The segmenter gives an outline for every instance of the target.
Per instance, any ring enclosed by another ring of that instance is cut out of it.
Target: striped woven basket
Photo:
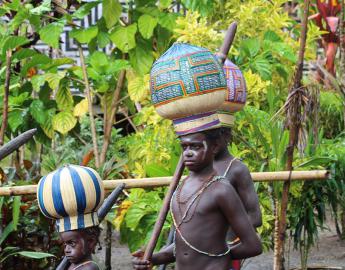
[[[100,177],[96,171],[90,168],[76,165],[66,165],[50,173],[39,181],[37,193],[38,203],[40,209],[45,216],[57,220],[57,227],[59,232],[80,229],[95,226],[99,224],[97,211],[104,199],[104,189],[102,181]]]

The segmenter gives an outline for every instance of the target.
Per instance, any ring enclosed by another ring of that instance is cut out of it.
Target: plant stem
[[[279,236],[276,243],[277,247],[275,248],[274,261],[274,270],[280,270],[284,269],[284,249],[286,226],[286,218],[289,192],[291,181],[285,181],[283,185],[283,189],[281,202],[281,206],[278,225],[279,226],[278,230]],[[303,74],[303,68],[305,48],[307,35],[308,25],[308,16],[310,0],[304,0],[304,6],[301,30],[300,45],[298,59],[293,84],[289,90],[289,94],[301,87],[302,78]],[[299,125],[297,119],[300,108],[294,108],[289,116],[288,114],[289,130],[289,144],[286,149],[287,157],[286,170],[291,171],[293,168],[293,155],[296,144],[297,145]],[[296,103],[291,106],[298,106],[298,103]]]
[[[111,137],[111,133],[112,125],[114,121],[116,110],[121,89],[122,89],[124,84],[126,72],[125,70],[122,70],[119,75],[116,88],[114,92],[111,104],[110,113],[105,119],[104,122],[105,120],[104,127],[105,125],[103,144],[100,157],[100,164],[102,164],[105,162],[107,150],[110,143]]]
[[[94,155],[95,159],[95,164],[98,169],[100,166],[97,141],[97,136],[94,117],[93,109],[92,104],[92,100],[91,91],[88,78],[87,71],[85,63],[85,60],[82,48],[79,42],[78,44],[78,48],[80,56],[81,65],[83,73],[86,95],[88,102],[89,115],[91,128]]]
[[[6,69],[5,80],[4,89],[3,108],[3,112],[2,123],[0,131],[0,145],[3,145],[4,143],[5,132],[7,127],[8,121],[8,101],[9,93],[10,81],[11,69],[10,71],[11,64],[12,50],[8,50],[7,52],[6,50]]]

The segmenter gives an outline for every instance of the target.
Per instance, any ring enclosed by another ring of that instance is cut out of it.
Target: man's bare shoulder
[[[233,194],[237,192],[236,191],[232,185],[229,182],[226,178],[222,178],[213,184],[213,188],[217,197],[228,196]]]

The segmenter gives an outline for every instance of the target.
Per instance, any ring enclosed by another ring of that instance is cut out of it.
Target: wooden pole
[[[170,185],[172,180],[172,175],[167,177],[155,177],[151,178],[131,179],[124,179],[104,180],[103,183],[105,190],[108,191],[112,190],[120,185],[125,184],[125,189],[138,188],[150,188],[166,186]],[[309,171],[291,171],[291,181],[300,181],[323,180],[327,180],[329,177],[329,172],[326,170],[313,170]],[[289,171],[280,171],[276,172],[255,172],[250,174],[254,182],[267,182],[284,181],[288,181],[290,173]],[[9,196],[28,195],[32,195],[36,194],[37,189],[37,185],[24,185],[22,186],[0,187],[0,196]]]

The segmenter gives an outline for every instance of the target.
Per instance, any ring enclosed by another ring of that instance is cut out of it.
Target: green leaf
[[[19,50],[15,53],[14,53],[12,57],[13,59],[22,60],[26,58],[31,57],[37,54],[38,54],[35,50],[24,48],[23,48]]]
[[[43,75],[34,75],[31,79],[31,83],[34,91],[39,92],[41,88],[44,84],[46,80],[45,81],[45,76]]]
[[[117,59],[117,60],[110,62],[110,64],[107,70],[107,74],[113,74],[121,70],[130,68],[131,67],[128,61],[127,60]]]
[[[21,75],[24,76],[26,76],[28,71],[31,67],[39,66],[47,64],[51,62],[51,59],[47,56],[43,54],[37,54],[33,56],[30,61],[26,63],[23,67],[21,71]]]
[[[114,29],[110,35],[110,38],[116,46],[117,47],[123,52],[127,52],[131,49],[135,47],[136,45],[135,35],[137,31],[137,24],[135,23],[128,26],[126,27],[118,26]]]
[[[24,9],[19,10],[13,19],[10,21],[9,26],[12,31],[16,30],[20,25],[23,21],[29,17],[29,9],[28,11],[25,7]]]
[[[274,31],[268,30],[270,31],[265,32],[264,37],[265,40],[268,40],[274,42],[281,42],[282,40],[280,36],[276,33]]]
[[[139,17],[138,24],[139,31],[145,39],[150,39],[153,34],[153,32],[158,22],[158,20],[150,15],[145,14]]]
[[[176,26],[176,20],[179,15],[174,13],[161,13],[158,18],[158,23],[164,28],[168,29],[169,31],[173,31],[175,26]]]
[[[18,107],[23,105],[24,102],[30,100],[29,94],[28,92],[24,92],[19,95],[17,96],[9,96],[9,105],[14,107],[18,106]]]
[[[60,36],[63,31],[64,24],[60,22],[54,22],[43,27],[39,32],[40,37],[42,41],[56,49],[59,48],[59,42]]]
[[[214,0],[181,0],[182,4],[188,9],[190,9],[194,11],[198,11],[202,16],[205,16],[212,12],[214,7]]]
[[[2,233],[0,237],[0,245],[4,242],[10,233],[14,231],[14,228],[12,220],[5,228],[2,232]]]
[[[92,39],[96,37],[98,33],[98,27],[96,26],[91,26],[91,27],[84,29],[74,29],[70,32],[70,36],[71,38],[75,38],[79,43],[89,43]]]
[[[152,51],[142,46],[136,46],[133,50],[129,51],[130,61],[130,62],[132,66],[138,74],[145,74],[149,72],[151,68],[154,58],[152,54]]]
[[[137,76],[131,73],[127,73],[128,89],[128,93],[132,101],[137,102],[143,101],[148,95],[149,93],[148,85],[149,77],[148,75],[142,76]]]
[[[149,164],[145,166],[145,170],[148,177],[159,177],[170,176],[170,171],[165,168],[156,164]]]
[[[50,87],[54,90],[55,90],[59,87],[60,81],[61,79],[65,77],[65,72],[60,72],[58,73],[46,73],[44,76],[45,79],[48,83]]]
[[[91,2],[84,4],[77,10],[73,13],[73,17],[80,19],[82,19],[87,15],[89,14],[92,9],[93,8],[97,6],[100,2],[101,1],[94,1],[96,2]]]
[[[45,107],[42,101],[40,100],[34,100],[30,105],[29,111],[32,116],[39,124],[43,125],[48,119],[46,114]]]
[[[25,251],[21,251],[16,253],[22,256],[34,259],[41,259],[49,257],[56,257],[53,254],[41,252]]]
[[[67,65],[74,64],[74,60],[72,58],[68,58],[66,57],[64,58],[60,58],[54,59],[53,58],[51,62],[43,66],[42,67],[43,70],[48,70],[53,68],[58,67],[62,65]]]
[[[271,65],[268,60],[262,57],[259,57],[255,58],[255,62],[251,65],[254,69],[254,71],[257,71],[264,80],[270,80],[272,76]]]
[[[101,31],[100,30],[97,36],[97,41],[99,48],[105,48],[110,42],[111,41],[108,33]]]
[[[2,50],[2,54],[5,55],[7,50],[12,50],[29,42],[30,41],[26,38],[21,36],[9,36],[5,41]]]
[[[331,162],[335,162],[336,160],[336,159],[329,157],[314,157],[302,163],[295,167],[298,168],[308,167],[315,166],[325,166],[329,163]]]
[[[64,85],[62,85],[58,90],[55,98],[59,109],[62,110],[70,109],[73,107],[73,103],[74,104],[72,95],[70,89]]]
[[[20,212],[21,198],[20,196],[14,196],[13,202],[12,205],[12,212],[13,228],[16,232],[19,219]]]
[[[106,66],[110,64],[109,63],[107,56],[103,52],[99,51],[95,51],[91,56],[90,59],[90,63],[91,65],[96,71],[100,73],[104,71]]]
[[[121,15],[122,9],[122,7],[119,1],[117,0],[103,0],[103,16],[105,20],[107,28],[109,29],[116,24]]]
[[[72,129],[73,129],[77,122],[77,119],[74,117],[72,112],[67,111],[63,111],[55,115],[52,120],[52,124],[54,129],[62,134],[65,134]]]
[[[42,129],[48,138],[49,137],[51,140],[54,136],[54,129],[52,124],[52,120],[55,114],[55,109],[53,108],[49,110],[48,110],[46,115],[48,119],[47,120],[44,124],[40,125]]]
[[[9,128],[10,126],[12,132],[15,132],[19,126],[23,123],[22,112],[19,110],[12,110],[14,111],[10,111],[8,115],[8,120]]]
[[[255,38],[251,38],[243,41],[241,45],[241,49],[245,52],[248,57],[255,57],[258,53],[260,49],[261,46],[259,40]]]
[[[40,15],[46,12],[50,12],[51,10],[51,0],[43,0],[42,4],[39,6],[30,10],[30,13],[36,15]]]
[[[159,7],[163,9],[167,8],[171,5],[172,1],[173,0],[160,0],[159,3]]]

